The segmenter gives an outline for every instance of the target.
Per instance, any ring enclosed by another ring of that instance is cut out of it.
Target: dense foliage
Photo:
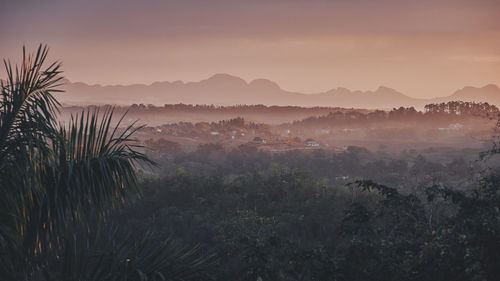
[[[500,201],[497,176],[482,169],[483,162],[466,161],[460,157],[465,151],[442,151],[442,154],[451,154],[446,165],[438,156],[433,160],[414,153],[406,153],[388,161],[389,155],[371,153],[365,149],[353,147],[344,153],[310,152],[292,152],[273,154],[257,151],[253,146],[242,146],[227,153],[221,145],[203,145],[197,151],[168,157],[163,154],[157,159],[162,165],[159,171],[163,176],[145,181],[145,199],[113,218],[133,229],[154,228],[157,233],[174,236],[188,244],[199,243],[204,251],[217,257],[214,276],[219,280],[495,280],[499,273],[496,265],[500,249]],[[369,177],[399,187],[396,189],[367,180]],[[342,174],[350,177],[339,179]]]
[[[306,171],[319,180],[324,180],[327,184],[340,186],[361,178],[370,179],[382,184],[395,187],[406,193],[420,191],[433,184],[440,183],[460,189],[466,189],[472,182],[478,168],[472,164],[479,159],[479,149],[464,149],[442,148],[418,150],[412,149],[396,153],[386,152],[383,148],[374,152],[358,146],[349,146],[342,152],[321,149],[308,151],[293,150],[279,153],[272,153],[260,150],[253,144],[244,144],[234,149],[228,149],[218,143],[201,144],[195,152],[183,152],[179,143],[164,140],[160,138],[155,141],[145,141],[149,148],[145,153],[156,160],[160,165],[157,172],[163,174],[173,174],[180,168],[190,171],[194,171],[200,175],[206,175],[214,173],[222,173],[226,175],[238,175],[250,172],[268,170],[274,163],[293,169]]]

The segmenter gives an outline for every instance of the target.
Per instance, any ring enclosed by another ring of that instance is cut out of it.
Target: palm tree
[[[137,175],[135,164],[140,163],[153,164],[146,156],[138,151],[139,145],[131,136],[137,129],[132,126],[119,130],[120,121],[112,128],[113,110],[85,112],[71,119],[68,127],[56,123],[60,105],[52,94],[58,91],[62,77],[60,63],[56,62],[44,67],[49,49],[41,44],[35,54],[28,56],[24,47],[22,65],[14,67],[9,61],[4,61],[7,79],[1,81],[0,120],[0,220],[0,276],[16,280],[38,280],[43,278],[53,280],[141,280],[154,279],[163,280],[188,279],[199,274],[198,268],[203,262],[196,249],[187,250],[167,241],[153,248],[148,247],[149,233],[139,243],[116,231],[110,232],[108,227],[98,231],[90,226],[94,217],[103,218],[107,211],[123,202],[129,194],[137,193]]]

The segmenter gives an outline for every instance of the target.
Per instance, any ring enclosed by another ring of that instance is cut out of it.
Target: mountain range
[[[105,86],[96,84],[92,85],[80,82],[65,81],[63,88],[66,92],[57,94],[57,98],[61,103],[69,105],[97,104],[107,104],[128,105],[136,103],[151,104],[159,105],[180,103],[189,104],[204,104],[225,105],[248,104],[311,106],[325,106],[351,108],[385,109],[403,106],[421,108],[426,104],[444,102],[455,100],[467,101],[486,102],[500,106],[500,88],[496,85],[491,84],[483,87],[465,87],[445,97],[429,99],[412,98],[391,88],[381,86],[374,91],[354,91],[344,88],[338,88],[320,93],[308,94],[288,91],[281,89],[277,83],[266,79],[257,79],[248,83],[244,80],[238,77],[226,74],[216,74],[209,78],[196,82],[155,82],[149,85],[142,84]]]

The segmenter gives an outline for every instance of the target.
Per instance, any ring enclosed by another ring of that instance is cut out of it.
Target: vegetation
[[[389,155],[378,155],[363,149],[353,147],[340,154],[330,154],[323,151],[277,153],[258,152],[255,147],[245,146],[226,152],[220,145],[204,146],[197,151],[189,153],[181,153],[167,161],[159,156],[162,177],[145,181],[145,199],[115,217],[118,222],[135,229],[153,227],[158,233],[171,234],[187,243],[200,243],[203,249],[218,256],[218,269],[215,273],[217,280],[343,280],[495,280],[498,268],[494,265],[499,249],[499,195],[495,173],[482,173],[478,181],[473,180],[482,163],[459,160],[464,151],[454,151],[447,165],[440,164],[442,158],[429,159],[417,154],[402,154],[401,159],[383,160]],[[370,178],[398,187],[397,189],[366,180]],[[347,179],[337,175],[346,174]]]
[[[499,116],[500,110],[494,105],[486,103],[464,102],[458,101],[451,101],[451,102],[436,104],[426,104],[424,112],[418,111],[413,107],[405,108],[405,107],[395,108],[388,112],[380,110],[364,113],[352,110],[348,112],[337,111],[331,112],[327,115],[316,117],[310,117],[303,120],[293,122],[293,126],[311,126],[326,125],[333,126],[337,125],[368,124],[396,121],[418,121],[421,123],[429,123],[438,124],[442,121],[451,122],[467,121],[474,117],[479,118],[486,118],[496,120]]]
[[[241,133],[248,133],[264,135],[272,135],[269,125],[261,123],[246,122],[242,117],[226,120],[222,120],[218,122],[198,122],[194,124],[190,122],[181,122],[173,124],[166,124],[155,128],[161,130],[161,133],[174,135],[180,137],[196,137],[205,138],[210,137],[212,133],[241,136]],[[149,128],[146,126],[145,130]]]
[[[83,112],[65,126],[55,123],[59,105],[52,95],[56,91],[61,72],[57,63],[44,67],[48,49],[40,47],[34,56],[24,56],[18,71],[7,64],[7,79],[1,83],[2,97],[0,108],[0,216],[0,276],[7,280],[329,280],[496,280],[500,274],[500,204],[499,175],[494,165],[498,162],[498,146],[475,158],[470,150],[404,151],[399,156],[352,146],[341,152],[317,150],[273,153],[259,151],[256,146],[245,144],[230,150],[220,144],[202,144],[194,152],[182,152],[178,143],[165,140],[149,140],[145,149],[131,138],[140,127],[112,128],[113,110]],[[396,109],[386,115],[376,111],[372,117],[388,119],[415,114],[431,120],[441,114],[458,117],[469,107],[481,118],[491,118],[498,110],[484,104],[457,103],[430,107],[425,114],[409,109]],[[261,125],[245,123],[242,118],[208,125],[211,130],[252,129]],[[347,120],[369,120],[352,113],[331,113]],[[153,175],[140,169],[151,164]]]
[[[139,163],[152,164],[138,149],[131,136],[135,132],[131,127],[120,134],[110,126],[113,113],[111,109],[101,114],[97,111],[85,112],[73,118],[67,127],[57,125],[56,120],[59,105],[53,96],[62,78],[59,63],[54,63],[45,68],[48,48],[40,46],[35,55],[27,55],[24,49],[22,65],[14,68],[10,62],[5,62],[7,77],[1,84],[0,119],[0,190],[2,194],[0,205],[0,274],[3,280],[183,280],[200,277],[199,266],[203,260],[199,259],[197,251],[180,248],[166,238],[159,244],[152,245],[149,233],[141,239],[129,239],[127,232],[103,223],[111,210],[137,193],[138,174],[135,165]]]

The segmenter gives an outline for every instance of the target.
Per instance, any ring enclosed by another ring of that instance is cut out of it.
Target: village
[[[248,121],[241,117],[215,122],[185,122],[171,123],[155,126],[147,126],[135,128],[136,132],[135,137],[146,146],[152,146],[154,141],[163,146],[171,146],[186,152],[193,151],[203,144],[219,144],[225,148],[230,149],[243,145],[252,146],[262,151],[275,152],[281,152],[295,150],[326,150],[336,152],[344,152],[351,146],[359,146],[374,150],[378,150],[390,145],[396,149],[405,143],[411,142],[415,145],[440,145],[440,143],[453,143],[457,145],[468,145],[468,137],[473,131],[476,136],[482,135],[475,123],[466,124],[460,123],[453,119],[445,120],[439,124],[433,124],[413,126],[403,120],[389,121],[393,123],[384,127],[378,126],[376,121],[369,121],[358,122],[354,119],[343,120],[327,119],[324,123],[322,119],[310,118],[295,122],[276,125]],[[326,119],[337,115],[329,114]]]
[[[294,150],[305,150],[324,149],[336,151],[345,151],[347,147],[338,147],[326,141],[320,141],[310,137],[305,139],[293,134],[291,130],[287,129],[283,130],[272,128],[267,124],[247,122],[241,118],[233,119],[209,123],[205,122],[201,122],[193,124],[189,122],[183,122],[151,127],[146,126],[138,129],[136,133],[136,138],[142,142],[163,140],[176,143],[185,151],[193,151],[199,144],[214,143],[218,143],[229,148],[238,146],[244,144],[253,146],[260,150],[272,152],[276,152]]]

